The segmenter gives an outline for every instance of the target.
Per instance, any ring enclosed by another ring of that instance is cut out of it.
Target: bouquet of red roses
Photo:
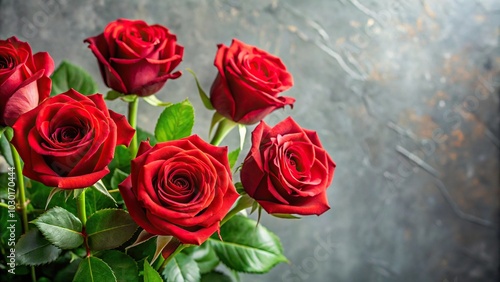
[[[234,39],[229,47],[219,43],[214,62],[217,72],[208,96],[199,84],[194,72],[190,70],[206,110],[214,111],[208,141],[192,133],[195,118],[193,107],[188,99],[177,103],[164,102],[154,96],[169,79],[178,79],[182,73],[176,69],[182,61],[184,48],[177,43],[177,37],[162,25],[148,25],[144,21],[120,19],[106,25],[103,33],[85,40],[97,60],[103,81],[111,90],[105,95],[99,94],[91,76],[77,66],[65,61],[55,70],[52,58],[45,51],[33,54],[29,44],[13,37],[0,41],[0,149],[7,167],[1,175],[0,225],[4,226],[0,240],[2,252],[0,264],[6,271],[0,275],[1,280],[46,281],[232,281],[231,277],[217,267],[222,264],[234,273],[266,273],[278,263],[287,261],[278,237],[246,214],[257,212],[259,220],[263,210],[272,216],[287,218],[309,215],[320,215],[329,209],[326,192],[332,181],[336,165],[323,148],[316,132],[301,127],[290,116],[272,127],[261,120],[275,110],[294,104],[295,99],[279,95],[293,85],[293,79],[280,59],[256,47]],[[138,102],[142,101],[163,109],[152,134],[137,127]],[[245,140],[246,126],[256,124],[251,137],[251,147],[242,164],[237,162]],[[239,146],[231,150],[218,144],[236,127],[240,134]],[[127,117],[108,109],[105,101],[118,99],[128,103]],[[236,173],[242,182],[233,181]]]

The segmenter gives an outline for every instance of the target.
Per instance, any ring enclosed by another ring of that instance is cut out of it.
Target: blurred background
[[[30,43],[35,52],[48,51],[58,65],[64,59],[81,66],[92,74],[102,94],[109,91],[101,81],[96,60],[82,39],[101,33],[107,23],[118,18],[139,19],[168,26],[185,48],[184,60],[179,69],[191,68],[196,72],[204,89],[208,90],[216,74],[213,61],[218,43],[230,44],[232,37],[260,47],[282,58],[295,80],[295,86],[284,94],[297,99],[294,109],[279,110],[265,119],[272,126],[290,114],[303,127],[317,130],[325,147],[337,164],[335,179],[328,192],[332,209],[320,217],[309,217],[298,220],[279,220],[266,215],[261,222],[280,237],[291,264],[280,264],[267,275],[243,275],[241,281],[499,281],[499,176],[500,2],[495,0],[377,0],[252,1],[220,0],[206,1],[124,0],[108,1],[46,0],[34,1],[0,0],[0,39],[14,35]],[[194,132],[207,139],[211,113],[203,108],[192,76],[185,71],[181,78],[169,81],[156,97],[175,103],[189,97],[197,110]],[[138,124],[152,132],[161,110],[142,102]],[[126,113],[125,102],[109,102],[110,108]],[[225,144],[236,148],[237,135],[234,131]]]

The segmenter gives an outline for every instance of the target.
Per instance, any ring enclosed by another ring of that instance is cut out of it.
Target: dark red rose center
[[[154,45],[158,44],[160,41],[160,39],[151,35],[151,34],[144,30],[139,30],[133,29],[135,30],[130,31],[129,36],[134,37],[143,41],[146,42],[152,43]]]
[[[196,186],[193,182],[190,173],[183,169],[175,169],[171,171],[167,168],[166,170],[153,180],[153,184],[156,188],[158,197],[162,203],[176,209],[176,207],[182,207],[186,203],[188,203],[196,196],[197,192]]]
[[[268,77],[270,72],[269,71],[267,65],[260,62],[254,61],[253,60],[250,64],[251,69],[253,74],[257,75],[260,77]]]
[[[298,166],[297,168],[298,163],[295,155],[290,153],[288,154],[287,155],[288,163],[292,166],[297,170],[299,170]]]
[[[61,143],[66,143],[75,141],[81,139],[85,134],[81,128],[79,128],[72,126],[65,126],[63,127],[58,128],[52,133],[51,137],[53,141]]]
[[[0,69],[12,69],[16,64],[16,59],[10,56],[5,56],[7,57],[0,57]]]
[[[177,187],[181,189],[188,189],[190,185],[189,181],[184,178],[185,177],[180,176],[180,177],[177,176],[172,179],[171,178],[171,183]]]

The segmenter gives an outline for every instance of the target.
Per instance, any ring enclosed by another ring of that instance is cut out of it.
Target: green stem
[[[159,273],[162,273],[163,270],[170,261],[179,253],[184,249],[191,245],[180,244],[177,248],[170,256],[165,259],[158,270]]]
[[[218,124],[217,129],[210,143],[211,144],[217,146],[218,146],[227,135],[227,134],[238,124],[228,119],[224,119]]]
[[[14,163],[15,170],[16,174],[16,180],[18,185],[19,197],[18,201],[21,213],[22,222],[24,233],[28,232],[28,219],[26,207],[26,195],[25,190],[24,177],[22,171],[23,168],[21,163],[21,159],[15,147],[10,143],[11,152]],[[13,136],[13,131],[10,130],[6,130],[5,133],[8,140],[12,140]]]
[[[83,189],[83,190],[77,198],[77,213],[78,217],[82,223],[83,227],[84,229],[86,224],[87,218],[86,214],[85,197],[85,189]]]
[[[136,129],[137,125],[137,114],[139,102],[139,98],[137,96],[133,101],[129,103],[128,110],[128,120],[132,128]],[[136,132],[133,137],[129,147],[129,150],[133,159],[136,155],[138,150],[138,145],[137,132]]]

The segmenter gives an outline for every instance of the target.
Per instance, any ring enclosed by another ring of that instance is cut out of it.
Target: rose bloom
[[[241,182],[248,195],[254,199],[269,213],[309,215],[313,214],[320,215],[330,208],[328,204],[326,190],[332,182],[336,165],[322,146],[316,132],[301,128],[290,116],[272,128],[262,121],[252,133],[252,147],[245,159],[241,171]]]
[[[129,145],[135,131],[128,123],[125,117],[108,109],[101,94],[85,96],[72,89],[67,92],[47,99],[37,107],[21,116],[13,126],[14,132],[12,143],[18,151],[25,164],[23,171],[26,176],[48,186],[69,189],[84,188],[92,185],[109,173],[108,165],[113,158],[116,145]]]
[[[241,124],[255,124],[273,111],[288,105],[294,106],[295,98],[278,95],[282,92],[290,88],[293,84],[292,76],[279,58],[255,47],[244,43],[234,38],[229,47],[219,43],[214,63],[218,70],[218,74],[211,87],[210,94],[211,103],[218,113],[231,120]]]
[[[182,243],[199,245],[205,241],[215,232],[219,230],[221,221],[239,196],[232,182],[232,177],[227,155],[227,147],[219,147],[208,144],[195,134],[179,140],[164,142],[151,147],[148,142],[142,142],[139,149],[138,157],[131,162],[131,175],[119,185],[119,189],[131,216],[137,223],[149,233],[157,235],[170,235],[175,237]]]
[[[168,79],[175,79],[182,75],[180,71],[172,72],[182,60],[184,48],[177,44],[176,37],[166,28],[160,25],[147,25],[144,21],[136,20],[119,19],[108,24],[102,34],[85,40],[96,57],[100,68],[101,74],[106,85],[116,91],[127,94],[135,94],[141,96],[151,95],[159,91]]]
[[[48,52],[41,52],[33,54],[30,46],[28,43],[20,41],[14,36],[6,40],[0,40],[0,126],[12,126],[19,116],[28,111],[36,107],[40,102],[49,97],[51,89],[51,81],[49,77],[54,70],[54,63]]]

